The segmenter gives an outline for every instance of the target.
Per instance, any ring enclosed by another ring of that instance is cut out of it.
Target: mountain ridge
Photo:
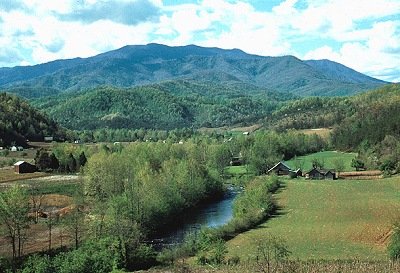
[[[18,88],[31,88],[37,91],[33,97],[39,97],[59,92],[73,92],[87,88],[92,88],[102,85],[110,85],[118,87],[131,87],[152,84],[168,80],[183,79],[210,82],[221,84],[243,83],[278,92],[289,93],[300,96],[325,96],[350,95],[373,89],[382,85],[386,82],[367,76],[341,64],[326,60],[309,60],[304,61],[292,56],[271,57],[248,54],[239,49],[232,49],[228,50],[214,47],[202,47],[194,45],[172,47],[159,44],[149,44],[147,45],[130,45],[90,57],[59,60],[33,66],[8,68],[0,68],[0,87],[10,92],[18,94]]]

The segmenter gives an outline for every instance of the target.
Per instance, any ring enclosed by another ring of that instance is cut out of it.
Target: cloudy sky
[[[225,48],[238,48],[250,53],[267,56],[293,55],[301,59],[328,59],[339,62],[366,74],[384,80],[400,82],[400,0],[247,0],[243,1],[231,0],[0,0],[0,66],[32,65],[62,58],[87,57],[127,45],[144,44],[155,42],[170,45],[183,45],[192,44]]]

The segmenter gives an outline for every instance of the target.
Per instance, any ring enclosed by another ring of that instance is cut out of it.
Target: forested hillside
[[[390,84],[378,89],[365,93],[349,97],[337,97],[333,98],[315,97],[311,97],[289,101],[265,119],[265,125],[270,128],[280,131],[288,129],[305,129],[337,126],[335,132],[338,138],[336,144],[344,148],[349,148],[357,146],[363,139],[372,142],[380,141],[381,136],[390,132],[394,133],[398,132],[398,128],[394,124],[398,123],[399,119],[398,111],[399,107],[400,89],[399,84]],[[340,139],[339,135],[346,135],[350,132],[355,133],[360,136],[351,140]],[[362,133],[357,131],[357,133],[348,127],[359,128],[356,130],[366,130]]]
[[[56,123],[45,115],[36,110],[23,100],[13,95],[10,95],[6,93],[0,93],[0,146],[14,144],[25,145],[27,139],[32,141],[37,140],[43,140],[44,136],[64,137],[65,133]]]
[[[256,122],[261,119],[281,105],[283,101],[293,97],[265,91],[258,88],[246,89],[235,87],[223,86],[184,81],[170,81],[161,84],[132,88],[101,87],[79,93],[77,95],[67,94],[55,97],[50,97],[34,101],[35,106],[46,112],[61,124],[68,128],[77,130],[106,128],[117,129],[122,128],[137,129],[141,128],[162,129],[214,127],[244,123]],[[250,92],[253,96],[245,95]]]
[[[390,135],[397,138],[400,137],[400,84],[388,85],[378,90],[370,92],[354,97],[352,102],[356,111],[343,121],[340,125],[335,127],[332,140],[335,145],[343,149],[351,149],[357,147],[362,143],[371,144],[376,144],[382,141],[386,136]]]

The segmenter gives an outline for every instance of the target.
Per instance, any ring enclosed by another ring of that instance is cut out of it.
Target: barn
[[[14,164],[14,171],[17,173],[32,173],[36,171],[37,170],[36,166],[29,163],[25,161],[19,161]]]
[[[275,173],[277,175],[289,175],[290,171],[291,173],[291,168],[281,161],[275,165],[270,169],[267,172],[267,174],[270,174]]]

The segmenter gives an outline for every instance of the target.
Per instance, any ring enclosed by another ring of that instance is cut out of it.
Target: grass
[[[332,129],[328,128],[318,128],[314,129],[308,129],[298,130],[298,132],[308,135],[312,135],[315,134],[325,139],[328,139],[331,133]]]
[[[296,165],[296,160],[299,161],[302,166],[301,169],[306,172],[312,168],[312,163],[313,159],[317,159],[324,162],[324,169],[335,169],[335,160],[339,160],[343,162],[345,167],[343,171],[351,171],[355,170],[351,166],[351,160],[358,155],[355,153],[346,153],[334,151],[323,151],[325,152],[320,152],[304,156],[300,156],[296,158],[291,159],[286,162],[290,167],[295,168],[297,164]]]
[[[400,195],[400,176],[386,179],[367,181],[321,181],[287,180],[285,189],[277,195],[278,202],[282,208],[282,215],[272,218],[257,228],[239,235],[228,243],[229,256],[239,256],[242,262],[253,258],[256,254],[256,241],[265,237],[270,234],[281,237],[286,240],[289,250],[293,252],[290,258],[304,260],[316,259],[337,260],[387,261],[386,246],[393,222],[399,217],[400,205],[399,201]]]
[[[7,169],[0,169],[0,183],[6,182],[10,182],[14,181],[23,180],[34,178],[42,177],[44,176],[48,176],[48,174],[41,172],[29,173],[21,174],[15,173],[13,168],[9,168]]]
[[[239,176],[248,174],[248,173],[247,169],[245,165],[241,165],[243,166],[230,166],[225,168],[225,173],[226,175]]]

